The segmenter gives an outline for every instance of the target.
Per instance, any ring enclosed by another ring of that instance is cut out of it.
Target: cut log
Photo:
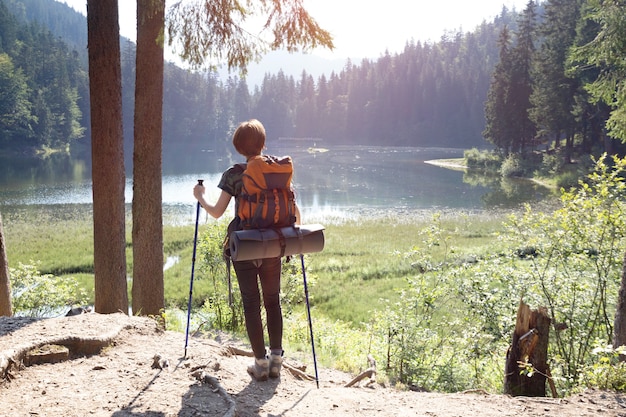
[[[535,397],[546,396],[546,383],[549,373],[547,361],[547,354],[550,324],[551,320],[545,307],[540,307],[536,310],[531,310],[529,306],[520,300],[517,316],[517,320],[511,343],[507,353],[505,368],[504,393],[514,396],[530,396]],[[524,372],[525,368],[533,372]]]

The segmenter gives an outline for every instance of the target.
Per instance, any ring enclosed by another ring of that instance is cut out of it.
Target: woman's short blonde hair
[[[260,155],[265,146],[266,134],[265,129],[262,123],[255,119],[251,119],[240,124],[234,132],[232,141],[235,148],[240,154],[247,157]]]

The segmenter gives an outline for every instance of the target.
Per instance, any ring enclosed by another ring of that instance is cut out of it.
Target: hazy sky
[[[484,20],[490,21],[500,13],[503,5],[510,9],[523,10],[529,0],[481,0],[477,1],[465,0],[303,0],[306,8],[322,27],[333,33],[336,48],[333,52],[321,51],[317,53],[330,58],[377,58],[387,49],[392,53],[401,51],[408,40],[436,41],[447,31],[471,31]],[[136,2],[131,0],[118,0],[120,11],[120,28],[122,35],[134,40],[136,24],[135,18]],[[56,0],[65,3],[86,15],[86,0]]]

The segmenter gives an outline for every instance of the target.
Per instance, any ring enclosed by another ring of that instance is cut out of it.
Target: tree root
[[[228,411],[224,415],[224,417],[236,417],[236,403],[223,387],[219,384],[218,380],[207,373],[203,370],[197,370],[191,373],[196,379],[211,386],[213,392],[219,394],[227,403],[229,407]]]
[[[0,352],[0,381],[10,381],[14,376],[12,372],[18,371],[28,364],[29,352],[38,349],[46,345],[57,345],[66,347],[69,351],[69,355],[77,355],[81,356],[99,353],[105,347],[111,345],[113,341],[119,334],[123,330],[130,327],[130,324],[125,326],[119,326],[112,331],[105,335],[89,336],[84,337],[72,335],[66,336],[53,336],[40,339],[36,341],[28,341],[11,349]]]
[[[0,380],[6,381],[10,381],[16,377],[11,371],[12,366],[17,372],[22,368],[22,364],[17,362],[11,357],[2,356],[0,359]]]

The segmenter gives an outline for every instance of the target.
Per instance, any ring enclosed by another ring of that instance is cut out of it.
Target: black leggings
[[[282,350],[283,317],[280,302],[281,257],[249,261],[233,262],[238,281],[243,303],[245,322],[248,335],[253,352],[256,358],[264,358],[266,354],[263,329],[260,308],[260,295],[258,280],[261,284],[264,305],[266,312],[266,318],[271,350]]]

